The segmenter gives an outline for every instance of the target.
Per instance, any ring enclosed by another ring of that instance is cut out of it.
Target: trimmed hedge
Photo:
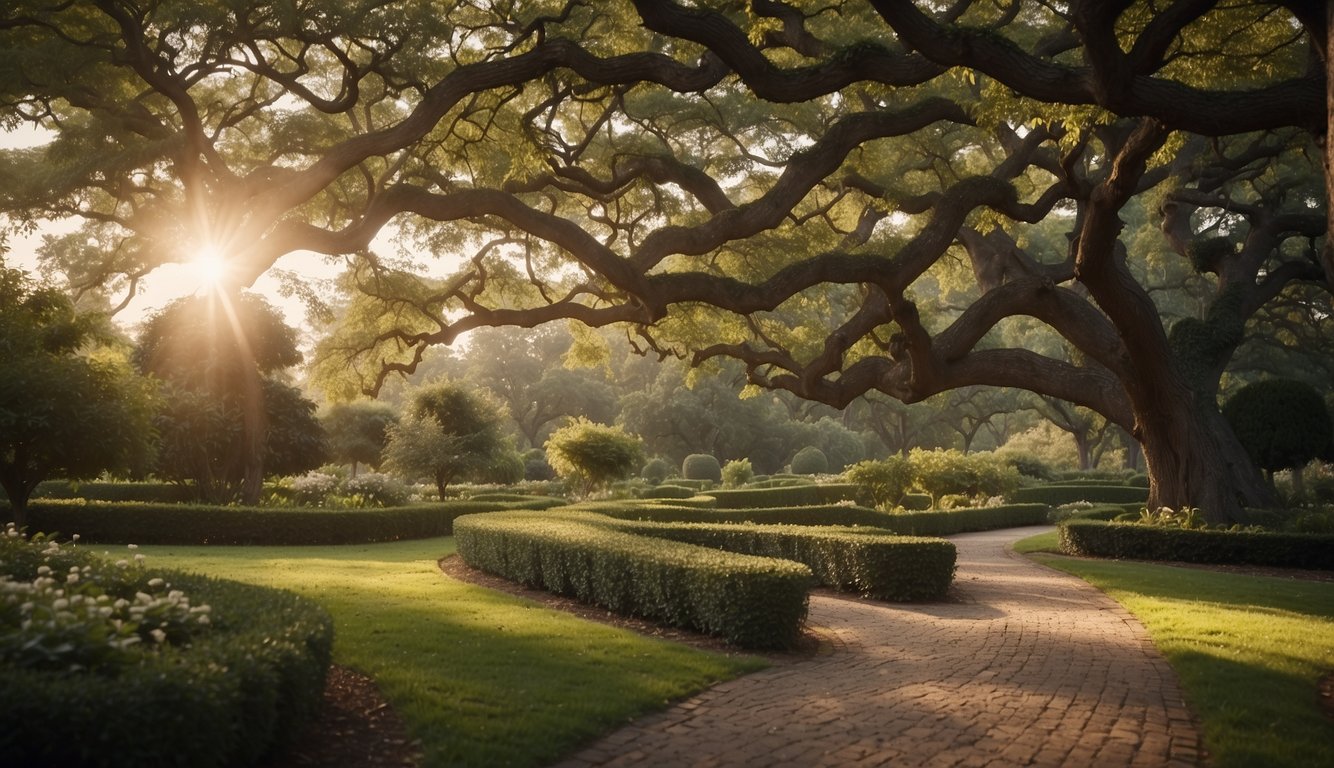
[[[623,523],[619,527],[639,534],[743,554],[791,560],[806,565],[821,585],[845,591],[854,591],[871,598],[898,601],[940,600],[944,597],[953,579],[957,552],[954,545],[941,539],[901,536],[834,527],[813,530],[787,526],[750,526],[637,522]]]
[[[1060,550],[1066,554],[1081,556],[1219,564],[1233,564],[1334,570],[1334,534],[1302,534],[1242,531],[1185,529],[1091,520],[1072,520],[1059,526]]]
[[[1118,485],[1055,484],[1035,486],[1018,489],[1009,495],[1010,500],[1015,503],[1039,503],[1055,506],[1080,501],[1085,501],[1097,504],[1144,504],[1148,498],[1148,489],[1134,486]]]
[[[0,668],[0,752],[7,766],[217,766],[258,765],[277,752],[320,705],[333,642],[332,621],[320,607],[291,593],[193,575],[158,572],[197,602],[211,605],[214,630],[192,638],[191,646],[144,654],[143,661],[114,671],[51,672],[24,668]]]
[[[694,497],[697,493],[696,489],[674,484],[662,484],[642,491],[641,498],[649,499],[688,499]]]
[[[922,536],[946,536],[960,533],[1042,525],[1046,525],[1049,509],[1048,505],[1036,503],[1024,503],[990,507],[916,511],[890,515],[889,529],[899,534]]]
[[[598,523],[599,516],[585,512],[570,511],[553,514],[519,512],[461,516],[454,525],[459,555],[471,565],[492,574],[601,606],[621,614],[641,616],[719,636],[736,645],[751,648],[788,648],[795,643],[807,611],[807,591],[813,580],[810,568],[794,562],[736,554],[640,536]]]
[[[965,532],[1048,524],[1048,506],[1041,504],[1012,504],[995,507],[889,513],[851,505],[780,507],[761,509],[709,509],[670,504],[643,505],[607,502],[585,507],[617,519],[665,522],[716,523],[807,526],[867,526],[903,535],[942,536]]]
[[[566,503],[562,499],[530,496],[526,502],[511,502],[462,500],[388,508],[336,509],[304,508],[234,507],[168,504],[35,501],[28,506],[30,531],[58,532],[66,536],[77,533],[85,542],[188,545],[280,545],[351,544],[426,538],[451,535],[454,518],[467,514],[510,509],[544,509]]]
[[[145,482],[74,482],[62,480],[40,482],[31,496],[32,501],[43,499],[84,499],[98,501],[130,501],[160,503],[187,503],[195,500],[194,489],[180,484]]]
[[[843,501],[852,501],[856,499],[859,487],[849,483],[830,483],[821,485],[811,484],[791,485],[762,488],[752,487],[709,490],[706,494],[715,498],[720,509],[752,509],[774,507],[792,507],[808,505],[828,505]]]

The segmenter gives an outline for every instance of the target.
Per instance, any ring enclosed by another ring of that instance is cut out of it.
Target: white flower
[[[158,588],[163,586],[165,582],[162,578],[154,578],[149,580],[148,585],[151,588]]]
[[[128,544],[127,547],[128,549],[133,550],[138,549],[138,545],[136,544]]]
[[[150,633],[156,643],[161,643],[165,642],[167,635],[161,628],[151,630]]]

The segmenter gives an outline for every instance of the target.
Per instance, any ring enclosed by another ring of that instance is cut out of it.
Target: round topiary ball
[[[713,456],[706,454],[691,454],[685,458],[682,467],[682,476],[689,480],[708,480],[720,483],[722,475],[720,462]]]
[[[648,482],[656,485],[661,483],[671,474],[672,468],[663,458],[654,458],[647,462],[641,470],[641,477]]]
[[[796,453],[791,463],[791,470],[793,474],[806,475],[823,474],[828,472],[829,462],[823,451],[813,446],[807,446]]]

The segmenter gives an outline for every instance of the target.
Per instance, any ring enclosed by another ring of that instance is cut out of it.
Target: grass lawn
[[[372,676],[423,745],[425,766],[540,765],[552,762],[593,737],[635,716],[710,685],[765,665],[757,658],[705,652],[590,622],[523,600],[446,578],[437,568],[437,559],[455,550],[452,537],[429,540],[369,545],[314,547],[141,547],[150,566],[175,568],[292,590],[317,600],[333,615],[336,628],[335,661]]]
[[[1154,642],[1179,674],[1188,703],[1201,719],[1211,766],[1222,768],[1237,766],[1334,766],[1334,724],[1317,705],[1317,680],[1334,669],[1334,584],[1129,562],[1037,556],[1040,562],[1083,578],[1123,605],[1146,626]],[[1016,551],[1055,550],[1055,533],[1021,541]]]

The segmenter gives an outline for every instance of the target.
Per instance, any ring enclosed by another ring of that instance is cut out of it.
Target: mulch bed
[[[316,717],[282,753],[265,764],[264,768],[401,768],[418,765],[421,755],[418,744],[410,739],[403,721],[384,698],[371,678],[346,668],[334,665],[329,669],[322,707]]]

